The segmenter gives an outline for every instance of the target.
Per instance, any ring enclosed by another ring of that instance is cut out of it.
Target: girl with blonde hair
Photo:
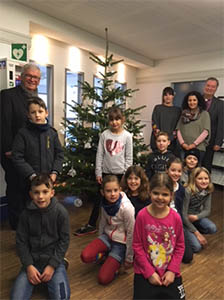
[[[183,223],[187,228],[186,233],[192,248],[193,252],[199,252],[207,243],[207,241],[203,234],[214,234],[217,230],[216,225],[212,221],[207,218],[211,212],[211,202],[212,194],[214,187],[211,181],[210,173],[206,168],[202,167],[198,167],[194,169],[190,175],[188,184],[185,190],[185,197],[183,207]]]

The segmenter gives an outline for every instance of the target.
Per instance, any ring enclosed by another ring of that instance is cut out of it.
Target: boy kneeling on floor
[[[64,257],[69,245],[69,220],[68,213],[64,207],[54,197],[53,183],[49,175],[42,174],[37,176],[32,180],[31,185],[30,194],[32,201],[28,204],[26,209],[22,212],[16,233],[16,245],[19,257],[22,264],[22,268],[14,283],[11,293],[10,300],[25,299],[30,299],[34,288],[37,284],[45,283],[48,288],[48,292],[51,299],[70,299],[70,288],[65,266]]]

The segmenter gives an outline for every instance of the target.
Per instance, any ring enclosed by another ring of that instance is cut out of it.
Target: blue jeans
[[[211,221],[207,218],[203,218],[199,220],[192,223],[197,228],[200,233],[205,234],[212,234],[216,232],[217,230],[216,225]],[[195,253],[200,251],[202,247],[195,235],[195,234],[191,232],[188,230],[186,230],[186,234],[188,238],[190,244],[192,248],[193,252],[195,252]]]
[[[110,238],[105,234],[103,234],[98,237],[108,248],[109,256],[113,257],[115,259],[120,263],[122,263],[124,260],[126,252],[126,245],[121,243],[110,240]]]
[[[68,279],[64,264],[60,264],[55,270],[55,271],[50,281],[46,283],[47,286],[50,299],[58,300],[62,300],[62,299],[66,300],[70,299],[70,288]],[[16,279],[13,286],[11,291],[10,300],[27,300],[31,299],[32,293],[35,286],[29,282],[26,271],[22,269]],[[38,269],[40,273],[41,272],[43,271]]]

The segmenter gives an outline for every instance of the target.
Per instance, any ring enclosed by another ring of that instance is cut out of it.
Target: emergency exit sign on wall
[[[11,44],[11,55],[12,59],[13,59],[26,62],[27,60],[27,44]]]

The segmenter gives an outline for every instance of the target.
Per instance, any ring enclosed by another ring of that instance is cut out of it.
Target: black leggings
[[[161,286],[153,285],[146,279],[140,274],[135,274],[134,279],[134,294],[133,299],[136,300],[140,300],[138,299],[144,300],[149,299],[153,300],[157,299],[164,300],[171,299],[175,300],[179,299],[184,300],[185,298],[185,291],[182,282],[182,278],[180,277],[176,277],[173,283],[171,283],[168,287],[164,286]]]

